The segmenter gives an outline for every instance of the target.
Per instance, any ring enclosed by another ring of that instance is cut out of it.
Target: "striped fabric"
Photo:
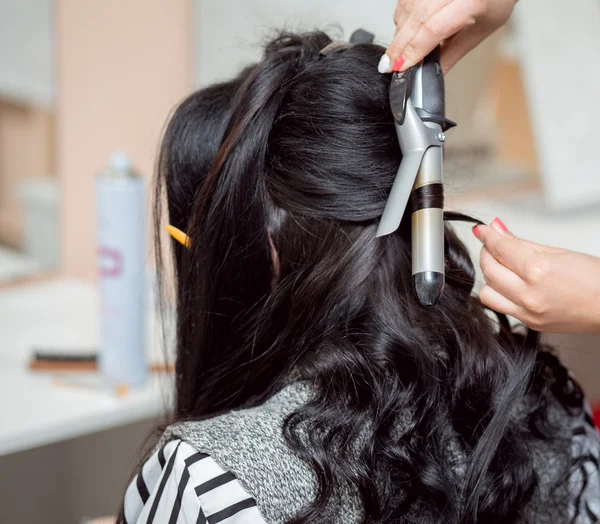
[[[124,513],[127,524],[218,524],[266,524],[255,503],[233,474],[225,471],[209,456],[198,452],[188,444],[179,440],[175,440],[168,443],[147,460],[141,471],[130,484],[125,495],[124,506]]]

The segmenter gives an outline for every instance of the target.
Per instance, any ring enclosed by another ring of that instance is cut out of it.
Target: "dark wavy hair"
[[[207,418],[230,410],[259,405],[296,377],[314,384],[315,398],[288,418],[284,430],[287,443],[312,468],[318,481],[318,495],[292,522],[317,524],[338,483],[349,483],[360,495],[366,523],[519,523],[541,481],[531,457],[531,443],[553,439],[547,409],[554,402],[568,410],[582,408],[582,394],[555,357],[538,347],[536,333],[515,333],[504,316],[487,312],[472,294],[475,272],[468,253],[449,225],[445,225],[446,290],[434,309],[421,308],[411,289],[410,211],[395,234],[376,239],[376,229],[401,158],[388,101],[389,75],[378,74],[376,65],[384,49],[372,44],[357,44],[319,55],[330,40],[323,32],[283,35],[268,44],[263,60],[234,79],[193,93],[177,108],[166,130],[160,155],[157,185],[157,232],[165,226],[160,200],[166,192],[169,222],[191,236],[191,249],[173,243],[177,303],[176,420]],[[471,220],[461,215],[446,213],[446,220]],[[308,430],[309,440],[302,439],[299,427]]]

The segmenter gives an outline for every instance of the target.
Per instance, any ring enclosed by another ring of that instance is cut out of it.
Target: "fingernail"
[[[479,238],[479,236],[478,225],[475,225],[472,229],[472,231],[475,236],[475,237]]]
[[[399,72],[402,68],[405,62],[405,57],[402,55],[401,54],[394,62],[393,67],[393,71],[395,72]]]
[[[390,71],[391,60],[387,54],[384,54],[380,59],[378,66],[378,72],[383,74],[385,73],[389,73]]]
[[[495,222],[500,229],[504,232],[508,232],[508,230],[506,226],[500,219],[496,217],[493,221],[494,222]]]

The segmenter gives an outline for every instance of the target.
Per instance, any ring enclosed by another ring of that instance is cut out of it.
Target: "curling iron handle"
[[[435,123],[440,125],[442,130],[445,131],[457,124],[447,119],[445,115],[445,82],[444,77],[440,63],[440,52],[438,47],[425,57],[415,78],[415,85],[414,90],[418,92],[418,104],[417,111],[422,121]]]
[[[433,115],[445,117],[445,89],[444,78],[440,63],[440,49],[439,46],[424,58],[422,65],[422,109]]]

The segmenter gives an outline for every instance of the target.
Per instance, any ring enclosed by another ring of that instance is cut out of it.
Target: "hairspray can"
[[[97,253],[100,296],[100,334],[99,365],[106,382],[112,385],[141,385],[147,377],[147,367],[145,355],[145,326],[146,314],[145,291],[145,213],[143,180],[132,168],[130,160],[126,154],[117,151],[111,156],[109,164],[98,176],[96,184],[97,206]]]

